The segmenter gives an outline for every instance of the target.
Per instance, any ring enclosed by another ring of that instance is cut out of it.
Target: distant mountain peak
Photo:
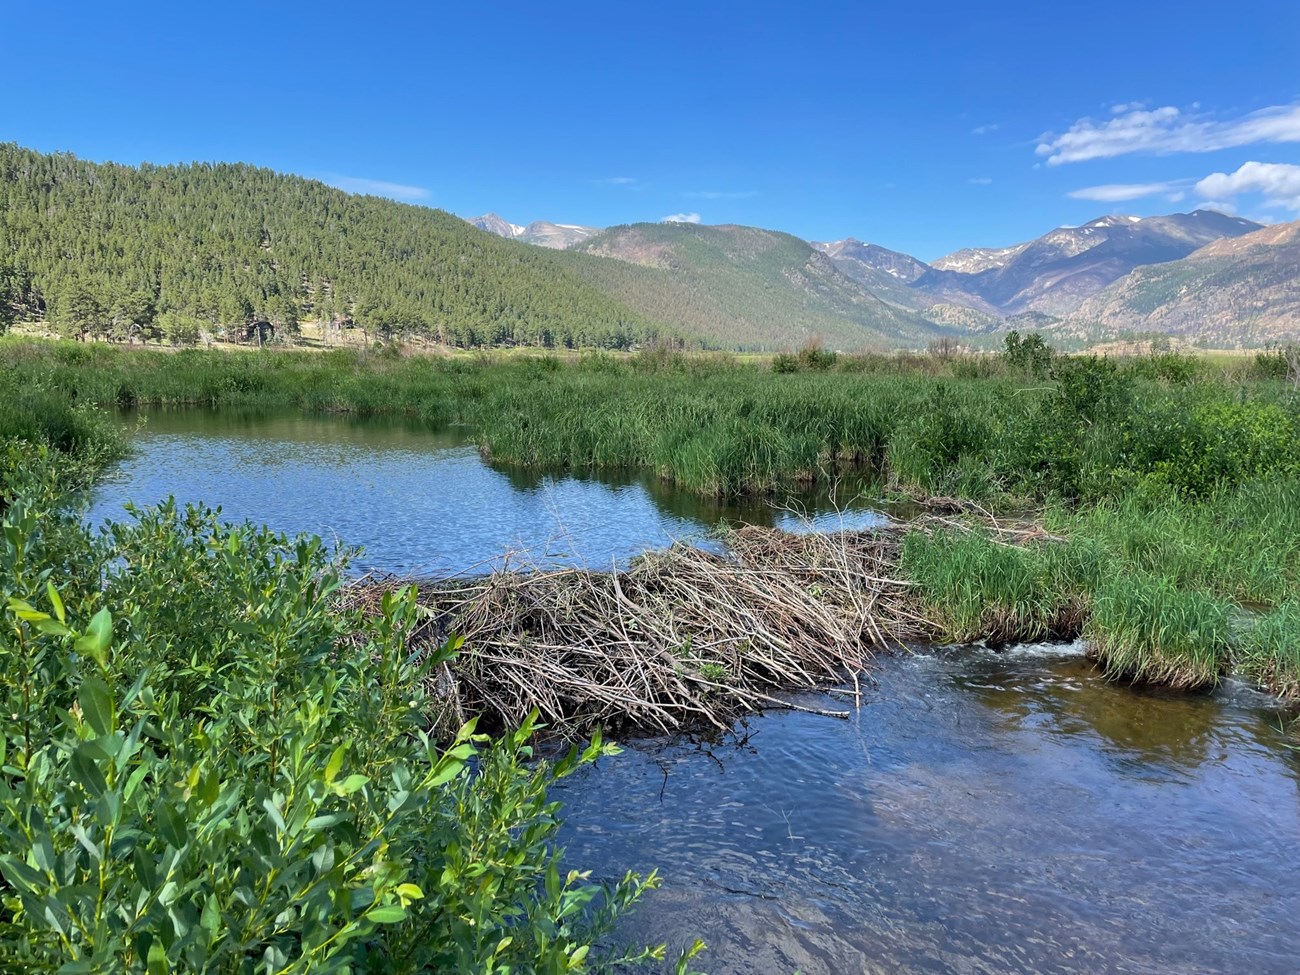
[[[853,261],[872,271],[882,272],[903,283],[910,284],[931,268],[912,256],[874,244],[865,243],[852,236],[833,242],[813,242],[812,247],[834,259],[844,271],[843,261]]]
[[[599,229],[575,224],[563,224],[546,221],[534,221],[526,226],[510,223],[493,212],[478,217],[467,218],[467,222],[480,229],[505,238],[554,249],[566,249],[572,247],[599,232]]]
[[[516,239],[523,235],[526,229],[525,227],[508,222],[494,212],[490,212],[481,216],[470,218],[466,221],[480,229],[508,239]]]
[[[1090,339],[1109,337],[1127,331],[1156,331],[1218,346],[1257,346],[1272,342],[1293,341],[1300,336],[1300,221],[1258,228],[1244,234],[1226,235],[1175,261],[1138,267],[1089,298],[1058,330]],[[1241,220],[1212,211],[1197,211],[1217,220]]]
[[[1082,228],[1127,226],[1142,222],[1143,218],[1133,215],[1126,215],[1114,214],[1100,217],[1090,221],[1082,225]]]

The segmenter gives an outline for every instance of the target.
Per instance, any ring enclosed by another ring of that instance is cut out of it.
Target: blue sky
[[[491,209],[518,223],[540,218],[599,226],[671,216],[772,227],[815,240],[854,236],[931,259],[962,246],[1008,244],[1110,212],[1163,213],[1209,204],[1271,221],[1300,218],[1300,1],[1184,2],[827,3],[396,3],[70,3],[57,0],[5,0],[0,6],[0,45],[5,55],[0,140],[117,162],[245,161],[471,216]]]

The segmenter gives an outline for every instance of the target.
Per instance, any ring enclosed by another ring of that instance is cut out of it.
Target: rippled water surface
[[[1295,973],[1300,967],[1300,768],[1270,701],[1238,688],[1207,697],[1151,695],[1102,680],[1076,651],[919,657],[884,660],[862,706],[848,722],[788,711],[754,717],[742,731],[744,745],[641,744],[564,787],[570,859],[612,877],[627,866],[660,867],[665,886],[648,896],[624,934],[683,943],[696,934],[711,945],[702,967],[713,973],[1049,973]],[[844,708],[844,699],[813,695],[794,699],[823,708]]]
[[[150,504],[174,495],[179,501],[220,505],[227,519],[268,524],[279,532],[313,532],[330,541],[366,549],[356,566],[390,572],[441,575],[488,568],[508,553],[545,564],[586,564],[597,567],[681,540],[698,540],[723,519],[796,527],[808,521],[820,527],[880,522],[880,515],[852,502],[860,485],[840,489],[838,505],[827,493],[792,496],[776,508],[770,503],[724,504],[677,491],[650,476],[587,477],[514,470],[485,463],[463,429],[436,431],[415,422],[283,414],[261,415],[186,410],[122,416],[133,431],[134,454],[97,488],[90,519],[122,518],[125,503]]]

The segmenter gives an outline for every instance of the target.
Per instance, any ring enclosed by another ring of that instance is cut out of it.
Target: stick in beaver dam
[[[748,525],[727,534],[725,555],[683,545],[637,557],[622,571],[595,571],[583,568],[503,570],[478,578],[418,583],[419,601],[429,616],[410,636],[413,651],[435,646],[454,633],[465,640],[458,657],[435,682],[435,693],[445,704],[443,722],[477,714],[485,726],[510,726],[535,709],[555,732],[574,736],[597,724],[619,732],[662,734],[705,729],[727,730],[742,714],[774,706],[844,716],[848,713],[803,707],[776,696],[782,691],[823,686],[852,677],[865,668],[872,654],[933,635],[935,627],[919,615],[910,585],[898,577],[901,528],[798,534]],[[367,610],[376,606],[384,593],[410,580],[368,580],[349,589],[348,602]]]

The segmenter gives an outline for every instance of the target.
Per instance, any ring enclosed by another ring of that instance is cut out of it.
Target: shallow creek
[[[711,947],[701,967],[710,972],[897,973],[1295,973],[1300,953],[1300,760],[1273,700],[1234,684],[1202,697],[1146,693],[1105,681],[1074,646],[993,651],[970,649],[881,660],[861,706],[848,722],[790,711],[752,717],[733,740],[713,745],[643,741],[563,787],[570,860],[612,877],[625,868],[659,867],[665,884],[649,895],[623,932],[630,938],[704,939]],[[820,708],[844,708],[844,699],[812,694],[793,699]]]

